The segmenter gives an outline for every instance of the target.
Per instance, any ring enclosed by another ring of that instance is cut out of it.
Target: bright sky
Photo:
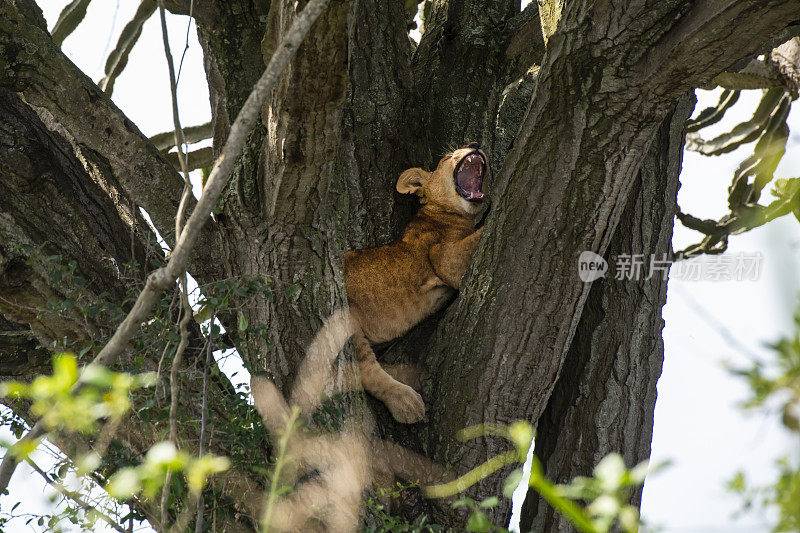
[[[748,393],[742,381],[726,372],[722,362],[748,363],[747,350],[762,357],[771,354],[763,346],[788,332],[798,292],[797,273],[800,262],[800,226],[795,219],[786,218],[731,240],[729,254],[763,252],[763,271],[758,281],[700,282],[670,280],[667,304],[663,313],[666,356],[658,390],[652,460],[672,459],[671,467],[648,479],[644,490],[643,515],[649,524],[660,526],[665,533],[732,531],[737,532],[768,532],[771,519],[754,513],[735,521],[731,516],[740,502],[723,491],[726,481],[741,468],[753,479],[767,481],[773,473],[773,462],[779,455],[796,451],[798,445],[779,426],[775,413],[743,414],[737,405]],[[172,128],[167,72],[157,16],[148,21],[126,69],[115,85],[114,102],[149,136]],[[63,43],[66,54],[96,82],[102,77],[104,62],[125,23],[130,19],[139,2],[105,0],[91,3],[84,23]],[[738,151],[731,155],[708,159],[692,153],[686,154],[679,200],[683,210],[704,218],[717,218],[725,212],[727,187],[733,171],[746,152]],[[211,119],[201,51],[192,28],[179,89],[183,126],[201,124]],[[34,513],[51,508],[44,485],[29,471],[19,469],[10,487],[15,499],[24,494],[22,510]],[[800,176],[800,135],[792,135],[789,151],[777,173],[779,177]],[[185,43],[187,18],[168,16],[173,55],[178,59]],[[722,128],[747,118],[755,106],[756,96],[745,96],[724,121]],[[67,0],[38,0],[51,28]],[[676,224],[674,246],[677,250],[695,241],[698,236]],[[697,109],[716,102],[715,94],[703,93]],[[793,131],[800,132],[800,114],[794,112],[789,120]],[[6,510],[9,496],[0,500]],[[229,369],[239,366],[229,360]]]

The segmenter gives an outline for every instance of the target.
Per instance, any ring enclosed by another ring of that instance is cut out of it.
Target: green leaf
[[[73,32],[84,18],[89,4],[91,0],[74,0],[62,10],[52,31],[52,36],[53,40],[57,46],[61,47],[64,40],[68,36]]]
[[[498,498],[493,496],[482,501],[480,505],[480,507],[485,509],[492,508],[498,505],[499,504],[499,500]]]
[[[526,460],[528,452],[533,442],[534,436],[534,431],[532,426],[528,422],[518,421],[513,423],[509,429],[509,435],[517,448],[520,457],[520,461],[523,462]]]
[[[508,477],[504,483],[503,494],[506,498],[511,498],[514,492],[519,485],[522,479],[523,475],[523,470],[519,468],[513,471]]]
[[[745,476],[743,472],[739,470],[735,475],[727,484],[727,490],[736,493],[744,493],[747,485]]]
[[[122,32],[115,48],[109,55],[105,67],[105,75],[98,84],[101,89],[109,96],[112,94],[115,81],[122,72],[127,64],[129,54],[140,37],[144,23],[152,16],[155,11],[157,6],[155,0],[142,0],[132,20],[127,23]]]
[[[695,132],[701,129],[719,122],[724,116],[726,111],[738,101],[741,92],[737,90],[724,90],[720,96],[718,103],[715,107],[709,107],[700,112],[696,118],[687,122],[687,132]]]
[[[285,294],[286,298],[290,300],[291,300],[295,299],[293,298],[298,295],[302,287],[298,284],[292,284],[286,289]]]
[[[81,382],[92,385],[99,388],[111,388],[113,381],[113,373],[103,366],[94,364],[90,364],[85,367],[81,375]]]
[[[230,463],[227,458],[210,455],[204,455],[192,463],[187,470],[186,475],[187,482],[191,491],[198,492],[203,488],[209,475],[222,472],[226,470],[230,467]]]
[[[248,320],[246,316],[244,315],[245,314],[240,312],[238,318],[238,329],[241,333],[242,332],[246,331],[248,327]]]
[[[729,132],[708,141],[704,140],[696,133],[686,134],[686,150],[699,152],[704,155],[718,155],[730,152],[742,145],[756,140],[767,127],[771,118],[784,100],[790,97],[784,88],[775,88],[767,91],[758,106],[751,119],[737,125]]]
[[[464,498],[456,501],[452,503],[452,507],[455,508],[459,508],[464,507],[473,506],[475,502],[470,498]]]
[[[54,357],[54,367],[53,378],[58,383],[66,390],[76,382],[77,382],[78,376],[77,360],[73,354],[59,354]]]
[[[120,470],[112,476],[106,488],[111,496],[118,499],[128,499],[141,490],[142,484],[139,476],[134,468],[128,467]]]
[[[466,531],[473,532],[489,532],[492,525],[484,513],[476,511],[469,517],[466,527]]]

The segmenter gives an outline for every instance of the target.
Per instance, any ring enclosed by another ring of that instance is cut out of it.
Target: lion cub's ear
[[[420,168],[412,168],[403,172],[398,179],[396,187],[397,191],[402,194],[408,194],[415,193],[421,197],[423,194],[423,186],[430,176],[430,173]]]

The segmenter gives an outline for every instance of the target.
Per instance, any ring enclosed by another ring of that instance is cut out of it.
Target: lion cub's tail
[[[351,316],[348,309],[338,309],[327,319],[312,341],[300,366],[290,400],[291,405],[298,408],[302,414],[309,414],[317,408],[323,395],[333,384],[331,365],[353,332]],[[290,408],[279,391],[271,381],[264,377],[254,376],[251,380],[251,389],[256,409],[261,415],[268,429],[275,434],[283,429],[289,417]]]
[[[291,398],[291,403],[296,406],[304,413],[308,413],[314,410],[319,404],[320,398],[333,381],[331,373],[331,365],[342,349],[347,341],[354,333],[352,318],[348,309],[337,309],[325,322],[312,341],[298,372]]]

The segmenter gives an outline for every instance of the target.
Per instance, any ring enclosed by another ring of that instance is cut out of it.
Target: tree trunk
[[[606,256],[610,266],[610,275],[593,283],[574,337],[557,382],[544,412],[538,422],[535,453],[542,462],[547,476],[556,483],[568,483],[577,476],[590,476],[593,468],[604,456],[614,452],[622,454],[627,465],[632,466],[649,458],[656,396],[656,384],[661,372],[663,350],[661,310],[666,300],[667,273],[650,271],[651,279],[614,279],[614,258],[624,255],[644,254],[645,260],[671,258],[671,241],[686,122],[693,108],[693,98],[684,97],[662,125],[643,163],[629,201]],[[521,531],[571,531],[571,526],[534,493],[530,491],[523,508],[520,524]],[[639,505],[640,492],[634,504]]]
[[[447,147],[478,140],[488,152],[494,172],[489,191],[491,203],[479,249],[454,304],[395,346],[387,356],[421,362],[428,372],[423,395],[429,413],[422,423],[404,427],[394,423],[383,405],[372,401],[381,434],[462,472],[508,448],[506,442],[486,438],[459,444],[456,431],[473,423],[527,420],[539,426],[536,448],[550,475],[561,481],[587,472],[602,455],[617,450],[631,463],[648,457],[655,387],[663,353],[660,336],[665,280],[580,282],[576,274],[577,254],[588,249],[602,255],[668,253],[682,145],[682,126],[691,107],[684,95],[739,60],[756,53],[763,42],[800,19],[800,7],[791,0],[631,1],[621,4],[583,0],[567,2],[545,52],[535,1],[522,12],[518,0],[434,0],[418,47],[408,39],[405,4],[397,0],[332,0],[266,104],[215,214],[197,248],[190,270],[202,285],[226,277],[259,277],[272,280],[274,292],[231,301],[232,310],[220,316],[250,372],[267,372],[285,392],[322,319],[346,304],[341,268],[345,249],[389,243],[413,214],[416,203],[393,192],[398,174],[409,166],[430,166]],[[95,276],[93,291],[109,290],[118,300],[127,287],[100,258],[110,255],[119,263],[146,249],[146,239],[112,240],[138,226],[135,206],[144,207],[168,242],[181,186],[177,173],[117,107],[56,49],[32,0],[0,0],[0,85],[18,94],[24,120],[48,139],[35,146],[45,154],[64,155],[50,174],[71,176],[73,185],[98,197],[91,210],[64,193],[57,208],[24,196],[27,212],[12,204],[0,203],[0,217],[11,241],[45,242],[42,227],[63,209],[72,214],[61,224],[87,239],[60,239],[60,254],[81,261],[80,270]],[[286,0],[196,1],[195,12],[210,90],[215,149],[218,153],[250,89],[303,3]],[[254,519],[260,478],[253,465],[270,461],[265,435],[244,437],[245,425],[225,426],[225,416],[238,406],[223,383],[213,390],[214,425],[230,430],[231,441],[217,441],[220,453],[234,456],[238,470],[218,483],[229,506]],[[2,331],[32,331],[42,343],[67,336],[72,344],[89,342],[88,329],[66,314],[51,323],[0,305]],[[532,496],[524,509],[523,526],[540,530],[560,530],[567,526]],[[19,345],[37,361],[44,352],[25,342],[13,344],[0,335],[0,372],[19,372]],[[0,296],[8,299],[28,270],[0,247],[4,275]],[[39,307],[52,297],[68,299],[42,271],[25,289]],[[182,417],[197,418],[199,374],[187,373]],[[4,187],[28,164],[1,144]],[[504,477],[498,474],[468,490],[477,499],[499,494]],[[445,526],[461,528],[443,503],[435,513]],[[141,420],[141,434],[157,435],[164,422]],[[508,520],[510,504],[504,501],[491,516],[498,525]],[[246,529],[250,524],[230,514],[224,530]],[[131,449],[142,452],[150,442],[145,438],[130,441]],[[90,230],[101,219],[110,236]],[[185,442],[198,438],[187,423]],[[167,5],[186,13],[182,0]],[[241,332],[234,313],[246,318]]]

